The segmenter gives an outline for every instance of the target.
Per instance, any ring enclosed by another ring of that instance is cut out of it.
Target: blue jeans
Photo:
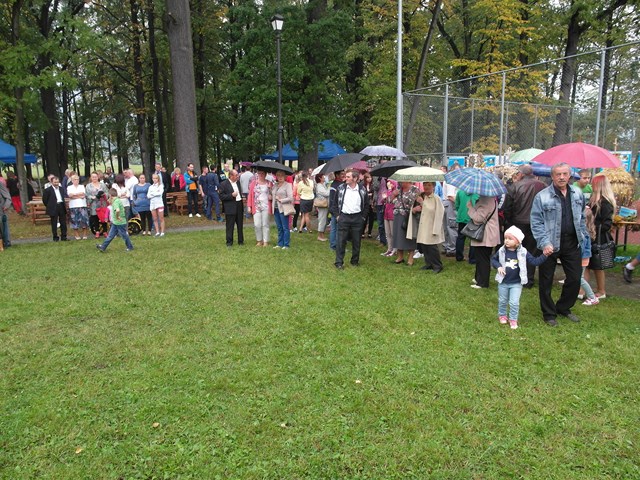
[[[213,193],[208,193],[206,198],[205,211],[205,217],[212,221],[212,209],[215,204],[216,220],[220,219],[220,200],[218,192],[214,191]]]
[[[337,247],[337,232],[338,228],[337,226],[337,222],[334,215],[331,216],[330,224],[330,228],[329,243],[330,249],[334,250],[335,251]]]
[[[387,241],[385,229],[384,224],[384,215],[385,205],[377,205],[376,208],[378,226],[379,240],[381,244],[387,246]]]
[[[519,302],[523,287],[520,283],[503,283],[498,284],[498,316],[507,316],[507,304],[509,307],[509,313],[508,318],[512,320],[518,320],[519,310]]]
[[[283,214],[276,208],[274,212],[275,223],[276,223],[278,233],[278,237],[277,246],[282,247],[289,247],[290,245],[289,217]]]
[[[120,236],[124,241],[126,245],[127,249],[134,249],[130,239],[127,228],[127,224],[121,225],[116,225],[112,223],[109,232],[108,237],[104,241],[101,247],[105,251],[111,242],[116,236]]]

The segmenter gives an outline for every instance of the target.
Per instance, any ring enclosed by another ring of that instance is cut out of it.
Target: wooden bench
[[[49,223],[51,218],[47,215],[46,208],[42,201],[42,197],[38,196],[34,196],[31,201],[28,202],[27,205],[28,216],[30,217],[33,224],[36,225],[39,223]],[[67,209],[67,213],[69,210],[69,199],[65,199]],[[67,215],[67,224],[70,220],[69,215]]]
[[[187,191],[181,192],[173,192],[174,199],[174,209],[178,214],[182,215],[186,213],[188,205],[187,196]]]

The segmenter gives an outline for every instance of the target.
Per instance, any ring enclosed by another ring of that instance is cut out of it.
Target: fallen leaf
[[[75,452],[76,454],[80,454],[83,450],[83,448],[79,447],[77,448],[76,448]]]
[[[363,382],[359,379],[356,379],[355,382],[356,384],[360,384]]]
[[[153,428],[158,428],[160,425],[160,423],[158,422],[154,422],[152,425]]]

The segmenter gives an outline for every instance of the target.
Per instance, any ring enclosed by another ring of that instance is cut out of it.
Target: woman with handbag
[[[328,213],[330,190],[324,182],[324,174],[318,174],[315,178],[315,193],[314,206],[316,207],[318,214],[318,235],[317,240],[323,242],[328,240],[325,235]]]
[[[394,246],[397,250],[397,256],[394,264],[400,264],[404,263],[404,253],[407,252],[407,265],[412,266],[414,261],[413,254],[416,247],[416,242],[415,238],[407,238],[407,232],[409,216],[419,192],[418,188],[410,182],[400,182],[400,188],[395,192],[394,207],[393,234]]]
[[[247,200],[247,207],[253,216],[256,238],[257,242],[256,246],[264,247],[268,246],[270,235],[269,214],[272,209],[272,201],[271,192],[274,185],[266,179],[266,172],[262,170],[258,170],[257,177],[253,179],[249,185]]]
[[[476,260],[475,271],[475,276],[471,288],[489,288],[491,268],[490,260],[493,248],[500,243],[500,231],[498,214],[497,209],[497,202],[495,197],[480,196],[474,205],[468,202],[468,214],[471,220],[467,226],[472,224],[479,225],[484,225],[484,232],[481,239],[471,239],[470,245],[475,247],[475,256]]]
[[[605,269],[613,267],[613,259],[615,256],[615,244],[610,233],[613,222],[613,218],[616,207],[616,200],[610,183],[606,176],[602,175],[595,175],[592,180],[592,187],[593,191],[589,200],[589,204],[594,216],[594,223],[596,235],[592,242],[592,255],[588,269],[594,271],[597,285],[595,294],[598,299],[601,300],[606,298],[605,280]]]
[[[374,190],[373,181],[371,176],[368,172],[364,174],[363,185],[366,189],[369,200],[369,210],[365,218],[365,224],[363,225],[363,229],[362,238],[365,238],[365,233],[368,238],[372,238],[372,233],[374,221],[376,220],[376,203],[374,199]]]
[[[289,219],[291,214],[295,213],[293,189],[292,185],[286,181],[286,174],[282,171],[276,171],[276,183],[273,187],[272,192],[272,208],[278,232],[278,240],[275,249],[288,249],[290,244],[290,238]]]

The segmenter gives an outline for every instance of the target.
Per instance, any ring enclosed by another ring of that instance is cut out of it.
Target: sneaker
[[[413,256],[414,259],[418,259],[423,258],[424,255],[421,253],[417,251],[416,251]]]
[[[606,294],[602,294],[600,295],[596,294],[596,297],[598,300],[602,300],[607,298]]]
[[[201,214],[197,213],[196,212],[196,217],[201,218]]]
[[[472,284],[476,285],[477,283],[477,281],[475,279],[475,278],[471,280]]]
[[[557,327],[558,325],[558,323],[556,319],[554,318],[550,318],[552,319],[546,319],[544,320],[547,325],[553,327]]]
[[[518,328],[518,324],[517,320],[513,320],[511,319],[510,318],[509,323],[511,329],[516,329]]]
[[[508,322],[507,316],[506,315],[504,316],[499,316],[499,323],[502,324],[507,324]]]
[[[101,235],[98,231],[95,235],[96,240],[97,239],[100,238]]]
[[[161,234],[160,232],[160,237],[166,236],[165,235],[165,234],[163,231]]]
[[[159,237],[160,236],[160,232],[157,232],[155,235],[155,237]]]
[[[276,245],[272,248],[275,249],[279,249],[282,248],[278,245]]]
[[[472,288],[477,289],[481,289],[482,287],[476,284],[473,284],[469,286]]]
[[[595,298],[587,298],[583,303],[582,301],[582,305],[589,306],[595,305],[599,304],[599,301],[597,297],[593,297]]]
[[[583,294],[579,294],[577,297],[578,300],[582,300],[584,299],[584,295]]]
[[[383,252],[379,255],[382,256],[387,256],[391,253],[390,250],[388,250]]]
[[[570,312],[566,315],[565,316],[571,321],[576,323],[580,322],[580,318],[575,314]]]
[[[189,218],[193,218],[193,214],[189,214]]]
[[[126,252],[131,252],[133,250],[133,246],[132,248],[126,248]]]
[[[105,249],[101,246],[103,245],[97,244],[96,247],[98,250],[104,253],[105,251]]]
[[[633,270],[630,269],[625,266],[623,268],[623,278],[626,283],[632,283],[632,280]]]
[[[559,280],[558,283],[560,284],[564,284],[565,282],[565,280],[563,279],[561,280]]]
[[[297,227],[295,227],[290,231],[295,232],[299,231],[298,230]]]
[[[286,250],[290,248],[288,246],[284,246],[280,248],[283,250]]]
[[[87,236],[83,236],[82,239],[83,240],[87,240]]]

